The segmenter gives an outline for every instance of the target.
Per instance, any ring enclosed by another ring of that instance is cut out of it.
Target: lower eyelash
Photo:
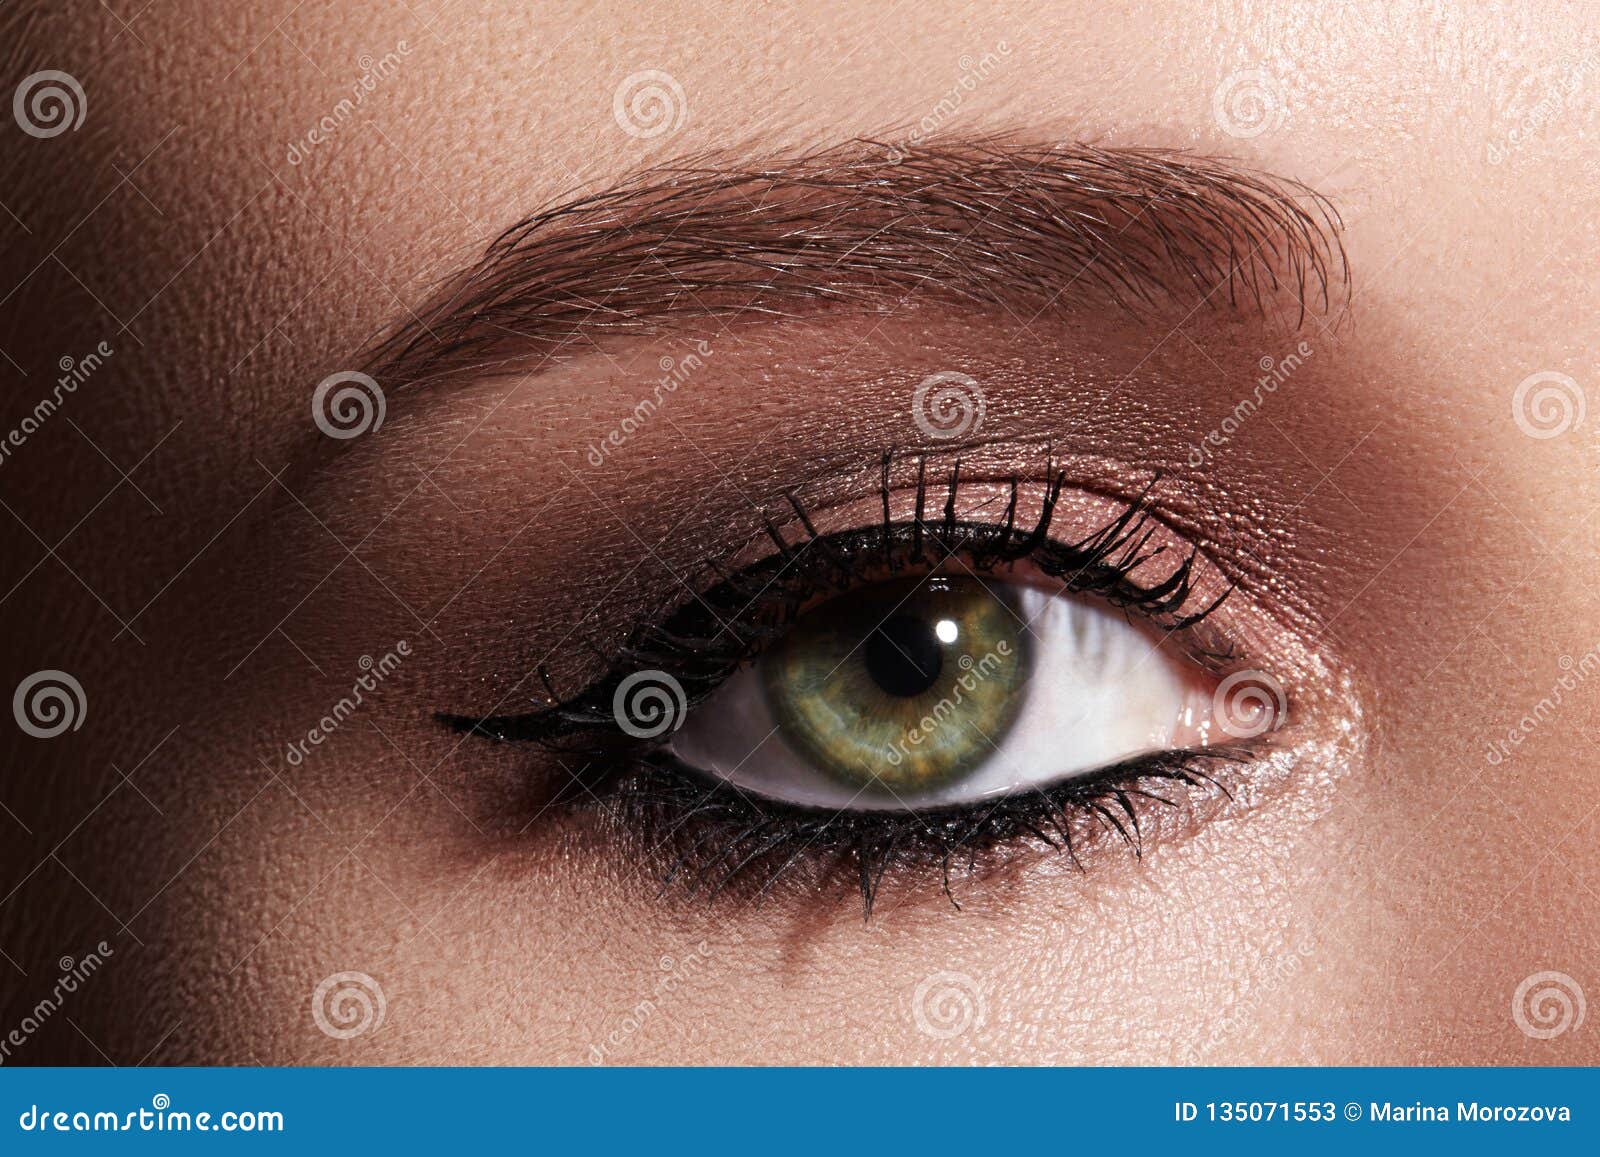
[[[1108,840],[1142,856],[1150,809],[1180,807],[1173,794],[1198,790],[1233,796],[1213,772],[1219,764],[1242,764],[1257,754],[1251,746],[1241,745],[1223,749],[1182,749],[1141,756],[1052,785],[967,805],[915,810],[834,811],[798,806],[755,795],[677,763],[664,751],[649,752],[590,788],[584,800],[572,805],[604,810],[641,844],[640,863],[665,889],[682,884],[689,896],[761,898],[785,880],[816,888],[847,880],[857,891],[869,920],[885,878],[931,870],[938,873],[945,896],[959,910],[951,885],[952,874],[979,875],[1028,847],[1058,852],[1082,870],[1081,854]]]

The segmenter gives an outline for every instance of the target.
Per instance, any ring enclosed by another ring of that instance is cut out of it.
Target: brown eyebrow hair
[[[668,316],[788,315],[804,304],[850,303],[887,310],[918,294],[1043,312],[1095,304],[1139,312],[1166,304],[1264,311],[1287,298],[1302,324],[1307,309],[1328,309],[1338,287],[1350,284],[1337,212],[1313,189],[1221,160],[1168,150],[1020,144],[992,139],[920,146],[908,154],[868,140],[739,166],[704,159],[651,168],[606,191],[565,201],[533,214],[502,233],[475,264],[449,279],[369,352],[369,368],[384,381],[397,383],[524,368],[527,358],[559,356],[575,343],[654,332]]]

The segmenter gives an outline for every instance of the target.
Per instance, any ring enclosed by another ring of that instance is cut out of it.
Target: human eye
[[[1154,482],[1128,501],[1077,492],[1053,464],[1029,477],[964,476],[959,460],[935,469],[919,458],[914,485],[899,491],[890,482],[893,453],[883,456],[876,496],[814,512],[793,494],[760,541],[706,568],[707,579],[677,606],[634,627],[598,679],[536,711],[516,715],[440,716],[455,729],[495,740],[556,749],[577,758],[571,806],[601,808],[639,836],[663,879],[718,893],[740,882],[764,892],[787,874],[812,879],[843,869],[870,911],[885,873],[931,870],[949,894],[951,865],[971,869],[1028,847],[1079,857],[1106,840],[1141,849],[1153,809],[1177,809],[1183,792],[1228,793],[1217,769],[1256,757],[1290,719],[1289,696],[1271,670],[1240,666],[1238,643],[1222,622],[1232,587],[1208,561],[1161,524]]]
[[[667,747],[683,763],[777,802],[833,809],[911,809],[966,806],[1071,779],[1143,753],[1204,744],[1210,725],[1210,691],[1202,679],[1164,652],[1159,637],[1092,600],[1075,598],[1037,583],[971,573],[958,564],[841,593],[801,615],[784,635],[689,715]]]

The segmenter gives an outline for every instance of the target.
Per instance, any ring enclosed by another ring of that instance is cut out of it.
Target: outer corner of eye
[[[852,591],[802,615],[782,638],[691,713],[670,747],[681,761],[757,794],[786,803],[836,809],[910,809],[959,806],[1062,783],[1148,755],[1211,747],[1261,736],[1281,724],[1287,704],[1280,682],[1259,670],[1217,678],[1161,637],[1104,602],[1021,582],[937,573]]]
[[[1288,722],[1289,702],[1285,683],[1271,672],[1256,668],[1234,670],[1220,679],[1206,679],[1207,696],[1203,715],[1197,715],[1196,746],[1211,746],[1260,738],[1282,728]]]

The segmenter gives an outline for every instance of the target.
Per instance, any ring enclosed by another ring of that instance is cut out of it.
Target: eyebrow
[[[920,146],[909,152],[868,140],[740,165],[702,159],[647,169],[602,192],[580,196],[534,213],[501,234],[476,263],[443,281],[421,305],[372,347],[367,360],[373,373],[398,384],[526,368],[528,360],[567,356],[608,337],[651,334],[672,317],[791,316],[804,306],[853,305],[888,312],[917,296],[1008,307],[1024,319],[1094,305],[1138,314],[1168,306],[1264,313],[1288,305],[1301,325],[1308,310],[1327,311],[1350,281],[1335,208],[1309,187],[1222,160],[1169,150],[1023,144],[987,139]]]

